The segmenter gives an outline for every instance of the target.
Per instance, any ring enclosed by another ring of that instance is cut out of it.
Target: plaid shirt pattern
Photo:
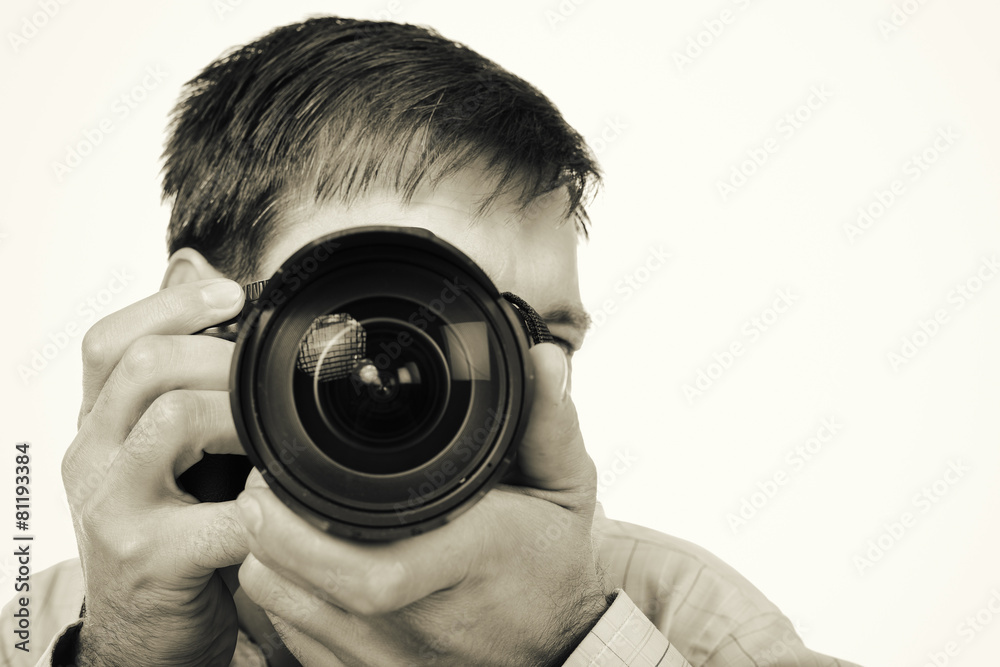
[[[565,662],[565,667],[859,667],[851,663],[815,653],[805,647],[787,618],[739,573],[703,549],[685,541],[638,526],[605,518],[599,509],[594,525],[595,540],[609,585],[618,589],[614,602]],[[33,615],[33,648],[49,647],[40,654],[11,650],[11,642],[0,645],[0,663],[13,667],[48,667],[72,664],[70,654],[79,626],[79,612],[83,594],[82,574],[78,560],[68,560],[34,576],[32,580]],[[241,631],[231,667],[268,667],[260,648]],[[0,632],[12,636],[13,600],[0,616]]]

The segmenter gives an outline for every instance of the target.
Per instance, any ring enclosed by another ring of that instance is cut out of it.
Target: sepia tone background
[[[93,321],[158,289],[165,265],[166,208],[159,202],[159,159],[167,117],[183,83],[220,54],[279,25],[322,13],[424,24],[472,47],[541,88],[589,141],[607,173],[605,186],[591,206],[592,239],[581,247],[582,295],[596,323],[574,364],[573,390],[607,514],[695,541],[733,565],[780,606],[812,649],[868,665],[993,665],[1000,650],[1000,179],[1000,45],[995,38],[1000,6],[988,0],[842,0],[836,4],[790,0],[721,0],[663,4],[630,0],[512,0],[502,3],[414,0],[266,3],[261,0],[187,0],[179,2],[12,0],[4,4],[0,53],[5,96],[0,214],[0,260],[6,302],[0,382],[0,498],[13,498],[14,443],[31,441],[35,570],[76,555],[72,527],[58,471],[62,453],[73,438],[80,395],[80,340]],[[0,556],[0,600],[12,596],[13,557]],[[15,530],[9,501],[10,527],[0,521],[0,554]]]

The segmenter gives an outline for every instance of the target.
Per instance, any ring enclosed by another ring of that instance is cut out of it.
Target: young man
[[[160,292],[97,323],[84,339],[84,393],[79,432],[64,458],[63,475],[76,526],[81,561],[66,562],[33,579],[33,641],[50,647],[42,657],[2,647],[10,665],[648,665],[847,665],[805,649],[786,618],[738,573],[694,545],[646,529],[608,520],[596,505],[596,481],[570,397],[570,355],[583,341],[587,320],[579,295],[575,247],[587,221],[582,202],[599,173],[581,138],[537,90],[468,49],[415,26],[320,18],[278,30],[214,62],[186,88],[166,150],[164,193],[173,202],[167,271]],[[265,279],[300,246],[329,232],[374,224],[425,227],[462,250],[481,266],[500,289],[518,294],[539,311],[559,344],[540,344],[530,350],[537,375],[531,417],[517,453],[523,486],[498,488],[453,522],[426,534],[385,544],[356,544],[319,532],[280,502],[254,472],[237,502],[201,503],[179,489],[175,479],[207,453],[241,454],[227,395],[232,343],[191,334],[238,314],[244,298],[238,284]],[[2,615],[6,637],[13,631],[9,609]]]

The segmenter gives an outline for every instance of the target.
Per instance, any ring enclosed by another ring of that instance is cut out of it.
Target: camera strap
[[[510,292],[504,292],[500,295],[509,302],[518,312],[526,328],[532,344],[547,343],[553,342],[553,337],[544,321],[532,307],[525,301],[516,295]]]

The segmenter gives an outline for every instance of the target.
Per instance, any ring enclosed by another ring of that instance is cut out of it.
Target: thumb
[[[198,503],[185,510],[190,514],[185,529],[189,560],[201,568],[210,569],[218,569],[242,563],[249,553],[247,533],[239,516],[235,501]]]
[[[585,497],[593,496],[596,488],[595,466],[586,451],[575,407],[569,396],[570,370],[566,354],[555,344],[544,343],[534,346],[530,351],[535,373],[534,396],[528,424],[518,450],[519,484],[541,490],[578,493]]]

